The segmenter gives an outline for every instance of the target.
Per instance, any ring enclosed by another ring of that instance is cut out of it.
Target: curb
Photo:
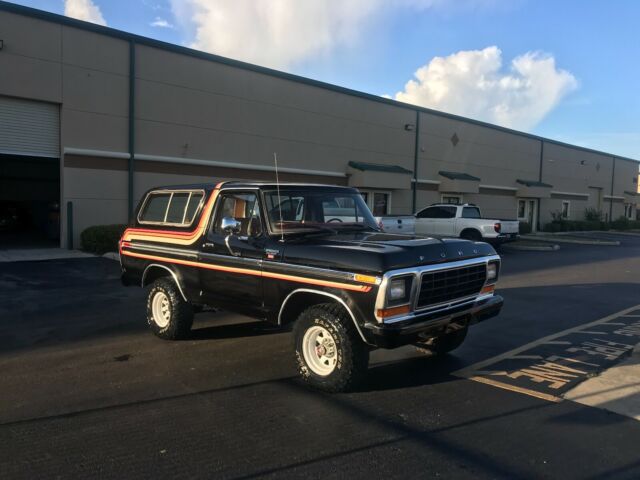
[[[546,245],[524,245],[511,244],[507,245],[502,245],[501,248],[507,251],[511,250],[516,251],[556,251],[560,250],[560,245],[556,244]]]
[[[541,235],[521,235],[520,239],[526,240],[539,241],[544,242],[574,244],[585,245],[608,246],[619,246],[621,242],[612,240],[611,241],[607,240],[585,239],[584,240],[575,238],[562,238],[562,236],[558,235],[552,237]]]
[[[102,257],[107,259],[112,260],[119,262],[120,262],[120,256],[118,253],[114,252],[108,252],[104,254],[103,253]]]

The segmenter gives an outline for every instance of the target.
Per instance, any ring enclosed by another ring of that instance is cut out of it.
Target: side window
[[[456,207],[441,207],[442,213],[443,213],[441,217],[439,218],[455,218],[457,209]]]
[[[440,218],[439,214],[440,210],[440,207],[430,207],[421,211],[417,214],[417,218]]]
[[[165,216],[171,195],[170,193],[151,193],[145,203],[142,211],[139,217],[140,221],[145,222],[149,222],[160,223],[165,221]]]
[[[256,194],[252,193],[228,193],[223,195],[219,201],[221,202],[218,208],[215,222],[213,226],[213,232],[219,235],[226,235],[221,226],[223,218],[228,217],[233,218],[240,223],[240,231],[237,236],[256,237],[262,233],[262,224],[260,214],[259,205]]]
[[[140,223],[162,224],[178,226],[189,226],[193,221],[202,202],[204,194],[202,191],[163,191],[161,192],[151,192],[147,197],[141,211],[138,216]]]
[[[480,213],[478,208],[474,207],[464,207],[463,210],[462,214],[462,218],[473,218],[477,219],[480,218]]]

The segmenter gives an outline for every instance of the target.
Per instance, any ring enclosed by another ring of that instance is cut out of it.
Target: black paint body
[[[495,250],[489,244],[458,239],[441,239],[367,231],[328,233],[312,233],[307,235],[278,235],[271,233],[263,215],[263,233],[257,237],[241,238],[231,235],[228,246],[240,256],[231,255],[223,236],[213,233],[211,226],[218,213],[215,205],[203,233],[191,245],[182,246],[163,240],[135,240],[124,242],[121,248],[122,280],[124,285],[146,286],[159,276],[172,273],[187,300],[195,304],[204,304],[284,325],[294,320],[303,309],[313,304],[338,301],[347,307],[363,340],[373,346],[391,348],[415,342],[418,337],[441,332],[453,323],[471,324],[497,315],[502,307],[502,298],[496,295],[458,307],[452,307],[443,312],[416,314],[410,319],[390,324],[379,321],[375,315],[376,300],[380,286],[356,281],[353,274],[381,277],[389,271],[438,264],[445,268],[453,261],[495,257]],[[258,192],[275,189],[275,184],[228,182],[219,187],[220,194],[230,190],[237,192]],[[129,227],[135,229],[187,232],[193,228],[141,225],[136,219]],[[166,188],[197,188],[205,191],[204,204],[217,192],[217,187],[211,183]],[[338,189],[352,193],[357,190],[345,187],[306,185],[297,188],[331,190]],[[337,287],[331,283],[370,287],[369,292]],[[223,268],[242,269],[242,273],[205,268],[208,264]],[[153,259],[129,257],[128,252],[158,257]],[[193,224],[197,226],[203,213],[202,208]]]

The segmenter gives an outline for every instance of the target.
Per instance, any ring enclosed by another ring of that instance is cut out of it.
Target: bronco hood
[[[339,233],[335,235],[317,236],[312,235],[307,237],[286,242],[283,254],[284,262],[323,268],[380,274],[390,270],[447,262],[496,254],[494,248],[485,243],[456,239],[438,239],[427,237],[365,232],[367,233]]]

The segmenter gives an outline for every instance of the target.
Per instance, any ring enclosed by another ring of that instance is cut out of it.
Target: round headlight
[[[396,279],[391,281],[389,285],[389,289],[388,298],[391,300],[396,300],[405,298],[406,294],[406,282],[404,278]]]

